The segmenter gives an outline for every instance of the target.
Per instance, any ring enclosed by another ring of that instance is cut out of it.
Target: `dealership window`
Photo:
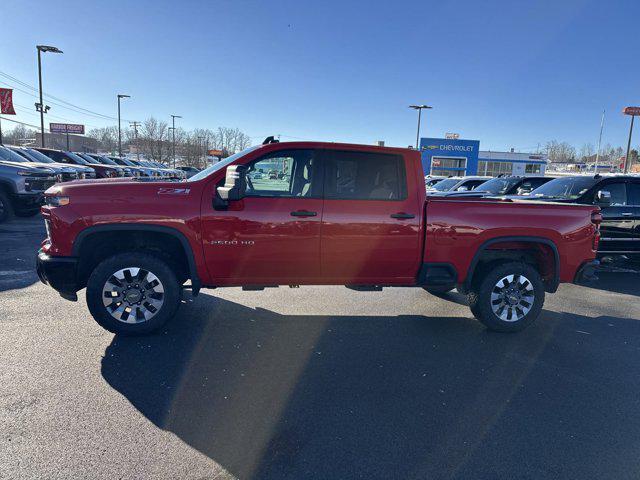
[[[398,200],[406,198],[406,179],[404,162],[402,156],[373,153],[342,151],[333,151],[330,160],[325,163],[326,171],[325,198],[372,200]]]
[[[512,174],[513,170],[513,162],[488,161],[478,161],[478,175],[494,176],[503,175],[508,175]]]
[[[539,164],[526,164],[525,169],[525,173],[541,173],[541,165]]]
[[[463,157],[437,157],[433,156],[431,160],[431,174],[445,176],[462,176],[466,174],[467,158]]]

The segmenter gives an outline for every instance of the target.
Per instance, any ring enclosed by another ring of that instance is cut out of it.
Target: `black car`
[[[445,196],[476,196],[514,195],[518,196],[527,195],[537,188],[552,180],[552,177],[536,176],[501,176],[486,181],[477,186],[474,190],[466,192],[446,192]]]
[[[534,190],[525,198],[531,200],[561,202],[597,205],[601,207],[603,218],[601,226],[601,236],[598,252],[601,255],[622,254],[636,258],[640,258],[640,177],[631,175],[618,175],[606,176],[596,175],[594,176],[572,176],[557,178]]]

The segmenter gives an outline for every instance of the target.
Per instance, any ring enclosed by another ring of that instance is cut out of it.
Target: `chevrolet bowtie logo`
[[[426,148],[430,150],[436,149],[439,147],[436,145],[428,145]]]

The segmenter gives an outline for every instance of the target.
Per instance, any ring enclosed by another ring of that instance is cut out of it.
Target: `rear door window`
[[[331,151],[327,158],[325,172],[325,197],[332,199],[373,200],[404,200],[407,195],[406,177],[403,157],[399,155],[362,152],[340,151]]]
[[[640,207],[640,183],[636,182],[632,182],[628,184],[628,192],[627,205],[633,206]]]

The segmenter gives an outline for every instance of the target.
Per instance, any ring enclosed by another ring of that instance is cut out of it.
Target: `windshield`
[[[500,195],[504,194],[512,187],[522,180],[519,178],[508,178],[500,177],[498,178],[494,178],[483,183],[477,186],[475,190],[481,192],[485,192],[490,193],[496,195]]]
[[[73,160],[77,163],[83,165],[88,165],[89,163],[83,158],[73,153],[74,152],[65,151],[64,154],[65,155]]]
[[[189,178],[188,181],[195,181],[200,180],[224,168],[225,168],[236,160],[261,147],[261,145],[257,145],[248,148],[242,151],[230,156],[223,160],[212,165]]]
[[[461,178],[448,178],[436,183],[433,187],[433,189],[441,192],[450,190],[452,188],[461,181]]]
[[[54,160],[53,160],[44,154],[38,151],[33,149],[27,148],[26,151],[29,155],[30,156],[35,159],[35,161],[42,163],[55,163]]]
[[[103,163],[109,165],[113,165],[118,166],[118,163],[111,159],[105,156],[101,155],[96,155],[97,158]]]
[[[29,161],[22,156],[3,146],[0,146],[0,159],[13,162],[26,163]]]
[[[597,182],[596,178],[584,176],[586,177],[571,177],[559,178],[552,180],[532,191],[530,195],[532,197],[543,197],[563,199],[576,199],[583,194]]]

